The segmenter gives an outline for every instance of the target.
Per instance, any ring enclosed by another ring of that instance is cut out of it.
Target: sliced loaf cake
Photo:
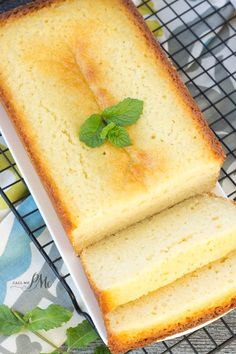
[[[202,324],[225,313],[236,306],[236,251],[222,259],[188,275],[173,283],[159,290],[128,304],[121,306],[111,313],[107,314],[106,319],[110,347],[113,354],[123,353],[131,349],[147,345],[155,341],[160,340],[169,336]]]
[[[110,311],[121,305],[138,298],[170,283],[188,273],[209,263],[221,258],[236,248],[236,204],[227,199],[208,194],[192,198],[128,228],[85,249],[80,256],[88,277],[104,312]]]

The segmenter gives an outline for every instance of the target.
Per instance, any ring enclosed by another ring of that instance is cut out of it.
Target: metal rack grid
[[[221,174],[220,181],[229,197],[236,200],[236,92],[235,88],[236,80],[236,59],[235,50],[231,45],[236,39],[236,26],[233,28],[233,23],[236,19],[236,15],[231,4],[227,2],[220,7],[214,7],[213,1],[205,0],[158,0],[158,12],[153,8],[151,0],[141,0],[138,7],[145,7],[145,19],[158,19],[157,27],[153,29],[154,35],[162,28],[166,34],[165,38],[160,39],[161,45],[173,62],[188,87],[204,113],[211,127],[215,132],[224,147],[227,159]],[[195,332],[171,341],[165,341],[154,346],[141,349],[135,352],[148,354],[153,353],[162,354],[166,353],[175,354],[183,353],[208,354],[219,352],[225,348],[230,348],[227,353],[236,354],[236,327],[231,315],[227,315],[213,324]],[[76,310],[91,322],[90,318],[86,313],[82,312],[68,283],[69,274],[61,274],[57,267],[57,262],[62,258],[51,259],[47,250],[48,246],[52,244],[53,240],[45,244],[40,244],[35,236],[39,228],[32,230],[27,223],[27,217],[39,211],[35,209],[22,216],[16,208],[20,200],[10,200],[6,193],[8,188],[18,183],[25,183],[16,166],[9,157],[9,151],[7,147],[3,149],[0,147],[0,155],[7,161],[7,165],[0,173],[12,168],[18,177],[14,183],[0,187],[0,195],[6,202],[24,229],[64,287],[71,299]],[[24,0],[0,1],[0,12],[30,1]],[[195,44],[203,46],[198,56],[193,55],[192,49]],[[227,49],[227,53],[223,58],[217,51],[223,46]],[[225,74],[219,78],[212,74],[219,68]],[[200,24],[204,24],[204,32],[200,34],[195,32]],[[205,13],[201,13],[201,6],[207,4],[209,10]],[[214,34],[215,40],[210,43],[205,40],[209,38],[209,34]],[[202,86],[199,82],[207,79],[210,84],[206,87]],[[227,27],[227,40],[222,31],[222,24]],[[185,20],[194,13],[194,20],[190,23]],[[177,32],[173,27],[177,20],[179,25]],[[215,22],[210,19],[217,15],[219,21]],[[235,66],[232,71],[232,59],[235,59]],[[217,336],[212,332],[217,327]],[[188,43],[183,40],[187,35]],[[165,15],[168,11],[168,21]],[[189,61],[182,61],[183,57]],[[232,85],[225,85],[230,81]],[[44,223],[40,228],[46,227]],[[174,46],[169,46],[172,41]],[[200,348],[199,343],[204,343]],[[210,60],[214,62],[209,65]],[[211,93],[216,93],[216,97]],[[196,62],[198,66],[196,71]]]

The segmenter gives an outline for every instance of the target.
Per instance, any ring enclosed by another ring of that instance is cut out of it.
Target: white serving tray
[[[79,259],[75,254],[66,234],[52,204],[49,197],[44,188],[39,178],[21,141],[18,136],[12,123],[2,105],[0,105],[0,129],[7,144],[22,174],[35,201],[57,247],[70,273],[76,288],[83,303],[82,307],[91,317],[103,341],[107,344],[107,336],[102,316],[96,299],[92,290],[91,289]],[[167,338],[166,339],[176,338],[193,331],[205,325],[214,321],[214,320],[189,330]],[[226,197],[219,184],[217,184],[215,191],[217,195]]]

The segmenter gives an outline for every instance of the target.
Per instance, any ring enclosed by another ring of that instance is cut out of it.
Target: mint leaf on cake
[[[103,111],[102,116],[109,121],[111,121],[116,124],[120,126],[128,126],[136,123],[140,117],[143,111],[143,101],[137,99],[127,98],[117,104],[111,107],[107,108]]]
[[[107,137],[108,137],[108,141],[113,145],[121,148],[126,147],[132,145],[132,143],[129,135],[126,129],[122,127],[118,126],[115,126],[114,128],[110,130]]]
[[[93,148],[100,146],[104,143],[105,139],[101,138],[101,133],[105,125],[103,121],[101,116],[98,114],[93,114],[81,125],[79,135],[80,140],[90,147]]]
[[[128,131],[124,127],[132,125],[136,123],[140,118],[143,112],[143,106],[144,104],[142,100],[130,98],[126,98],[118,104],[107,108],[100,114],[94,114],[89,117],[80,127],[79,136],[80,140],[84,143],[89,147],[93,148],[101,146],[104,142],[108,141],[114,146],[119,148],[123,148],[132,145],[132,142],[129,135]]]
[[[110,123],[104,127],[100,135],[102,139],[105,139],[110,131],[116,126],[116,124],[112,122]]]

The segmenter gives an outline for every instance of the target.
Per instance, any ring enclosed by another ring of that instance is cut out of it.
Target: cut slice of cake
[[[104,312],[108,312],[123,304],[136,299],[166,285],[187,274],[209,263],[221,258],[236,248],[236,204],[227,199],[206,194],[202,196],[194,197],[130,227],[85,249],[80,256],[89,280]]]
[[[152,342],[166,338],[166,337],[186,330],[202,324],[223,314],[236,306],[236,250],[226,257],[199,270],[192,273],[169,285],[135,301],[117,308],[114,312],[107,314],[106,319],[107,327],[108,331],[109,345],[113,354],[123,353],[131,349],[147,345]]]
[[[130,2],[118,0],[96,0],[96,7],[93,0],[41,0],[0,16],[0,96],[50,196],[77,253],[87,246],[111,234],[195,194],[211,190],[216,182],[224,157],[221,147],[207,125],[199,110],[176,73]],[[127,149],[116,148],[107,143],[93,150],[79,141],[79,128],[89,115],[101,111],[103,107],[117,102],[126,97],[144,100],[144,112],[139,122],[129,128],[133,145]],[[81,76],[80,67],[86,80]]]

